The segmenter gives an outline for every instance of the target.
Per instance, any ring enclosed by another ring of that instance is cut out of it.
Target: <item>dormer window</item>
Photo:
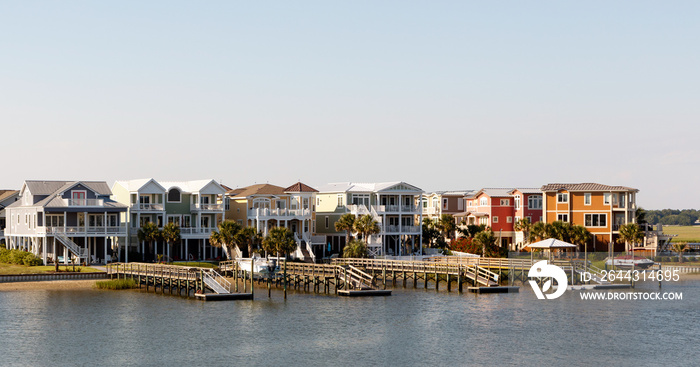
[[[180,203],[181,201],[181,194],[180,190],[176,188],[173,188],[168,191],[168,195],[167,196],[168,202],[175,203]]]

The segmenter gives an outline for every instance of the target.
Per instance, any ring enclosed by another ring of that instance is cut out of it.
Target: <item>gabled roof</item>
[[[286,189],[279,186],[268,184],[256,184],[249,186],[235,189],[228,192],[227,191],[227,195],[231,197],[248,197],[258,195],[284,195],[286,190]]]
[[[622,191],[637,192],[640,190],[632,188],[623,186],[614,186],[604,185],[596,183],[571,183],[567,184],[557,183],[547,184],[541,187],[541,191],[546,192],[557,191],[561,190],[572,191],[604,191],[608,192],[613,191]]]
[[[0,190],[0,202],[1,202],[15,195],[19,195],[19,190]]]
[[[311,187],[300,182],[298,182],[284,189],[285,192],[292,192],[296,193],[305,192],[317,192],[319,191]]]
[[[475,190],[453,190],[449,191],[436,191],[428,193],[423,194],[429,196],[437,195],[450,196],[466,196],[470,194],[474,193]]]
[[[51,195],[51,194],[63,192],[78,184],[82,184],[92,190],[99,195],[111,195],[111,190],[105,181],[50,181],[26,180],[23,186],[23,191],[26,187],[33,195]]]
[[[150,183],[152,183],[158,187],[164,192],[167,190],[153,178],[147,178],[143,179],[139,179],[120,181],[115,182],[120,185],[130,192],[137,192],[145,186]]]
[[[369,183],[355,183],[349,182],[331,183],[320,187],[318,191],[330,193],[339,192],[352,192],[365,193],[386,192],[390,192],[394,191],[399,192],[420,193],[424,192],[421,189],[401,181],[395,181],[393,182]]]
[[[537,188],[515,188],[508,192],[512,195],[516,190],[519,191],[524,194],[540,194],[542,193],[541,189]]]
[[[470,197],[476,197],[483,193],[490,197],[510,197],[514,196],[511,193],[513,189],[511,188],[483,188],[477,192],[472,196]]]
[[[172,188],[176,187],[180,189],[185,192],[199,192],[209,185],[213,183],[222,189],[223,194],[224,190],[216,181],[212,179],[206,180],[180,181],[162,181],[158,182],[168,191]]]

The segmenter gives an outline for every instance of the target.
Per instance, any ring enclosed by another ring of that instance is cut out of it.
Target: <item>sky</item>
[[[312,186],[341,181],[367,182],[404,181],[427,191],[511,187],[539,187],[545,184],[592,182],[638,188],[637,204],[647,209],[700,208],[700,195],[694,191],[700,179],[700,2],[552,1],[355,1],[349,2],[291,1],[98,1],[0,1],[0,138],[2,150],[0,188],[19,188],[25,179],[113,181],[152,177],[161,180],[215,179],[233,188],[264,182],[286,187],[300,180]]]

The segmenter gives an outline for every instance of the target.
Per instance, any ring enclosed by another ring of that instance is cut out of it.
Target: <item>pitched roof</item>
[[[318,192],[364,192],[362,193],[371,192],[379,192],[393,187],[398,185],[402,185],[406,187],[406,190],[400,190],[398,191],[411,192],[422,192],[422,190],[414,186],[401,181],[394,181],[392,182],[368,183],[341,182],[339,183],[330,183],[319,188]]]
[[[64,191],[77,184],[82,184],[94,191],[100,195],[111,195],[111,190],[105,181],[51,181],[27,180],[25,183],[27,187],[33,195],[50,195],[59,191]]]
[[[542,192],[540,188],[515,188],[510,191],[510,194],[512,194],[517,190],[523,193],[524,194],[541,194]]]
[[[476,193],[471,197],[475,197],[482,193],[484,193],[490,197],[510,197],[514,196],[510,193],[514,190],[511,188],[483,188]]]
[[[307,185],[300,182],[298,182],[284,189],[285,192],[317,192],[319,191]]]
[[[167,191],[174,187],[178,187],[185,192],[199,192],[212,182],[215,181],[211,179],[206,179],[204,180],[180,181],[158,181],[159,184],[164,187]]]
[[[0,202],[1,202],[6,199],[9,198],[14,195],[19,194],[19,190],[0,190]]]
[[[161,186],[157,181],[151,178],[147,178],[143,179],[139,179],[120,181],[115,182],[120,185],[130,192],[137,192],[148,183],[152,181]],[[165,188],[162,189],[165,191]]]
[[[227,192],[228,195],[234,197],[247,197],[255,195],[281,195],[285,194],[285,189],[279,186],[268,184],[257,184],[249,186],[242,188],[238,188]]]
[[[553,183],[541,186],[541,191],[557,191],[561,190],[574,191],[629,191],[636,192],[640,190],[623,186],[614,186],[604,185],[596,183],[571,183],[567,184],[557,183]]]

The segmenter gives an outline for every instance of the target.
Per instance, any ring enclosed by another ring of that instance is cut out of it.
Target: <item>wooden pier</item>
[[[159,264],[133,263],[114,263],[106,265],[107,275],[112,279],[133,279],[141,288],[145,286],[146,292],[151,290],[156,293],[168,294],[188,297],[192,296],[204,300],[222,300],[253,299],[253,294],[233,292],[231,284],[213,269]]]

